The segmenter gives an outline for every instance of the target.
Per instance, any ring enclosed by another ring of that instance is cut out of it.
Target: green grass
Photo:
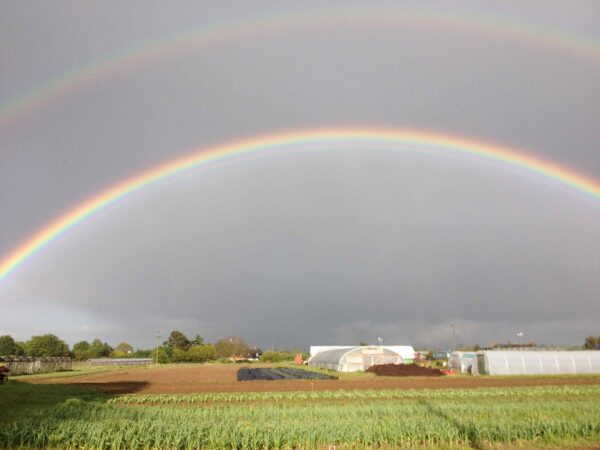
[[[107,372],[108,370],[98,367],[82,367],[72,369],[74,370],[45,373],[30,374],[14,375],[10,376],[10,379],[22,381],[34,380],[38,379],[61,378],[67,378],[77,376],[92,374],[98,373]]]
[[[107,396],[95,390],[82,387],[54,384],[52,385],[32,384],[10,380],[8,383],[0,385],[0,428],[10,423],[18,422],[34,415],[40,412],[44,414],[59,405],[63,404],[72,399],[77,399],[88,402],[109,400]]]
[[[5,414],[0,422],[0,448],[172,449],[221,448],[251,449],[266,448],[324,448],[330,445],[348,448],[474,448],[526,446],[531,447],[589,445],[600,443],[600,386],[560,386],[513,388],[483,388],[477,389],[291,392],[240,393],[172,395],[131,395],[111,398],[88,389],[54,385],[36,385],[13,381],[0,387],[0,405]]]
[[[594,398],[600,401],[600,384],[590,386],[543,386],[531,387],[459,389],[420,389],[354,390],[275,392],[204,393],[184,394],[133,394],[112,398],[108,402],[113,404],[176,405],[188,404],[243,403],[253,402],[274,403],[282,402],[289,403],[312,401],[362,401],[373,400],[380,401],[441,400],[471,402],[489,402],[512,398],[518,398],[522,400],[532,399],[539,401],[544,398],[566,401]]]

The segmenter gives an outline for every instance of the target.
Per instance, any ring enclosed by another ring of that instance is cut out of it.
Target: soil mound
[[[368,368],[366,372],[372,372],[379,376],[424,376],[433,377],[442,376],[445,374],[438,369],[423,367],[413,364],[383,364],[381,365],[375,365]]]

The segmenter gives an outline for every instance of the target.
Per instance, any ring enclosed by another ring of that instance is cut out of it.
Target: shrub
[[[171,362],[182,362],[189,361],[188,351],[178,348],[174,348],[170,357]]]
[[[209,361],[215,359],[216,355],[215,349],[213,345],[193,345],[187,352],[187,357],[189,361],[194,362],[200,363]]]
[[[260,360],[263,362],[270,362],[275,363],[285,361],[293,361],[296,355],[286,351],[267,351],[261,356]]]

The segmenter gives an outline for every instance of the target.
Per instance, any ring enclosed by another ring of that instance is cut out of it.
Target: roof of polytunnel
[[[556,350],[524,350],[526,351],[510,350],[503,351],[501,350],[491,350],[487,351],[480,351],[475,353],[479,354],[483,354],[489,357],[494,358],[517,357],[535,357],[539,356],[546,357],[559,357],[576,358],[589,357],[595,360],[600,358],[600,352],[595,350],[582,350],[578,351]]]
[[[316,354],[309,359],[309,363],[336,363],[341,361],[346,354],[358,351],[362,353],[366,348],[371,350],[376,349],[381,351],[381,354],[393,355],[397,355],[403,358],[402,354],[398,350],[404,347],[396,346],[392,348],[384,346],[357,346],[353,347],[347,347],[328,350],[323,351]],[[409,348],[413,347],[406,347]]]
[[[310,358],[310,362],[316,362],[320,363],[327,362],[337,362],[341,360],[344,355],[361,347],[357,346],[355,347],[351,347],[341,348],[323,351],[318,353]]]

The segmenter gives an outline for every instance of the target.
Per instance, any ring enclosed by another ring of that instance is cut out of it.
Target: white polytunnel
[[[362,346],[350,347],[344,346],[342,347],[320,347],[326,349],[312,353],[314,348],[311,348],[311,356],[308,361],[308,364],[315,367],[343,372],[363,371],[374,365],[381,364],[399,364],[411,362],[414,357],[414,350],[409,346]],[[402,352],[406,356],[410,355],[410,360],[401,354]],[[400,348],[404,349],[401,353]]]
[[[472,369],[472,374],[501,375],[578,374],[600,374],[600,351],[590,350],[592,351],[482,351],[476,353],[476,358],[473,362]]]

